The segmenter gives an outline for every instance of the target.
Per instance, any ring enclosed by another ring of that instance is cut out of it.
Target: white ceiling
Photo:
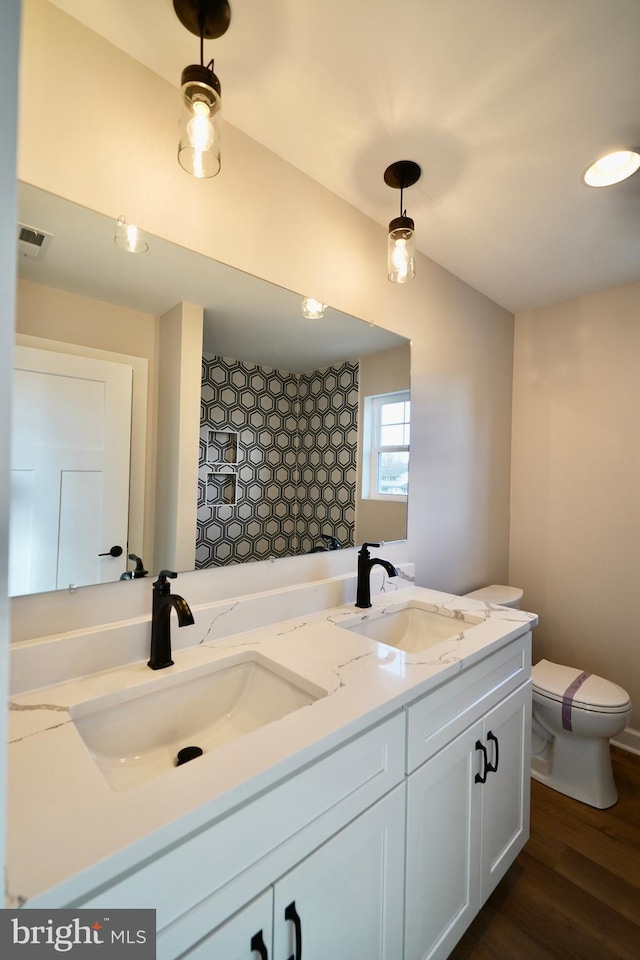
[[[596,190],[581,185],[579,177],[586,165],[607,149],[640,144],[640,0],[337,0],[231,0],[232,21],[226,36],[205,44],[205,58],[214,57],[227,120],[383,225],[398,214],[399,195],[382,182],[386,166],[397,159],[412,159],[422,165],[422,180],[404,194],[408,213],[416,222],[417,248],[509,310],[517,311],[640,279],[640,174],[617,186]],[[199,41],[180,24],[169,0],[50,0],[178,87],[182,67],[199,59]]]

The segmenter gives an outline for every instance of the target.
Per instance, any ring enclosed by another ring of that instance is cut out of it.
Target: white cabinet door
[[[188,960],[271,960],[273,891],[271,887],[257,898],[219,927],[192,949],[181,956]]]
[[[482,788],[482,839],[480,904],[484,903],[524,845],[529,836],[530,780],[529,765],[530,759],[531,688],[529,683],[515,691],[488,713],[484,720],[483,740],[486,747],[490,771]]]
[[[274,901],[274,960],[330,960],[361,958],[368,960],[399,960],[402,956],[405,824],[405,787],[400,785],[341,831],[276,883]]]
[[[529,779],[531,688],[529,682],[517,689],[409,776],[407,812],[407,856],[405,960],[445,960],[475,915],[525,844],[529,831]]]
[[[481,815],[481,799],[476,777],[484,766],[483,753],[474,747],[482,735],[482,721],[479,720],[423,765],[409,778],[407,812],[406,926],[405,939],[405,960],[440,960],[448,956],[479,908],[478,876],[480,867]]]

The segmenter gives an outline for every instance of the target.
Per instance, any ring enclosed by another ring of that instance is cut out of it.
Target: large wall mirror
[[[172,453],[162,449],[165,431],[178,429],[186,416],[179,390],[198,388],[201,412],[188,458],[194,457],[192,553],[180,569],[192,569],[348,547],[367,540],[398,540],[406,537],[409,424],[409,341],[328,307],[320,320],[304,319],[299,295],[157,238],[147,236],[148,251],[130,255],[114,244],[115,221],[26,184],[19,184],[18,283],[12,460],[11,595],[17,595],[114,580],[169,565],[165,557],[166,481]],[[195,375],[175,393],[177,401],[165,407],[173,358],[163,332],[165,319],[200,314]]]

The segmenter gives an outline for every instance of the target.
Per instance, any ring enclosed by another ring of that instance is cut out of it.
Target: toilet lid
[[[533,688],[534,692],[551,699],[564,703],[568,698],[574,706],[594,711],[607,712],[621,712],[630,706],[629,694],[621,687],[614,683],[594,674],[589,674],[577,668],[560,665],[543,659],[532,667]]]
[[[522,601],[523,595],[523,589],[506,585],[492,584],[467,594],[465,596],[489,603],[501,605],[506,605],[515,603]]]

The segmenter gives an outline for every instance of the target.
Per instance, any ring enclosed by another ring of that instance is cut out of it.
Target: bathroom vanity
[[[342,604],[267,626],[233,633],[237,603],[194,609],[193,644],[175,652],[175,666],[155,673],[139,661],[11,697],[9,906],[90,908],[151,907],[157,910],[158,957],[322,960],[360,956],[412,960],[445,958],[528,839],[531,636],[535,615],[406,585],[395,593],[375,596],[369,611]],[[206,742],[203,756],[173,767],[175,746],[191,734]],[[124,730],[136,741],[127,758],[118,739]],[[186,725],[177,731],[161,720],[173,711]],[[220,714],[206,718],[208,703]]]

